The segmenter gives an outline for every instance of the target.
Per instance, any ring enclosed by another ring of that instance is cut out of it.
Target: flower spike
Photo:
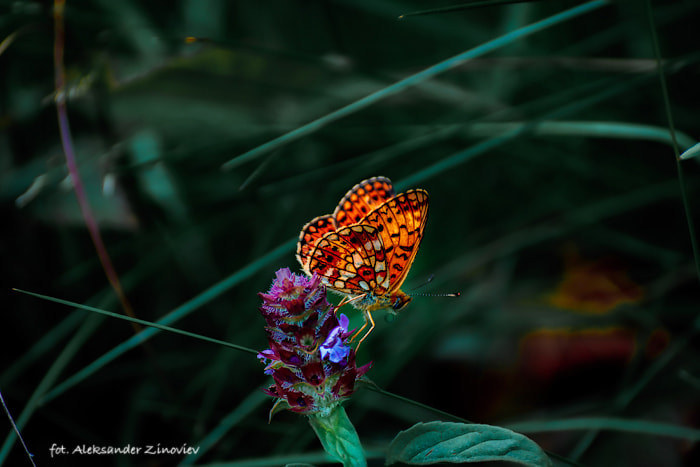
[[[357,368],[355,361],[355,351],[349,346],[349,339],[353,332],[348,331],[349,319],[342,314],[337,318],[333,306],[327,301],[326,290],[317,274],[308,277],[292,273],[287,267],[277,271],[276,278],[267,292],[258,294],[264,302],[260,310],[265,319],[269,348],[259,353],[257,357],[266,363],[265,373],[272,376],[274,384],[264,391],[277,399],[269,416],[283,409],[308,415],[323,416],[329,414],[354,392],[356,382],[369,368],[371,363]]]

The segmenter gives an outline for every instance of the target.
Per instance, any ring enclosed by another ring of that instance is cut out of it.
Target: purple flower
[[[311,278],[304,276],[291,273],[290,268],[284,268],[276,271],[276,278],[267,294],[260,293],[259,295],[264,301],[263,307],[269,308],[269,311],[285,309],[287,313],[296,314],[305,310],[306,301],[315,299],[321,283],[320,277],[316,275]]]
[[[260,309],[266,323],[269,348],[259,353],[258,357],[266,364],[264,372],[273,377],[274,385],[264,391],[277,399],[270,415],[282,408],[305,414],[327,414],[354,392],[355,382],[369,369],[370,364],[357,368],[355,362],[355,352],[349,345],[348,318],[341,314],[339,321],[331,304],[327,301],[325,288],[316,273],[310,278],[292,273],[287,267],[277,271],[275,280],[267,293],[259,293],[264,303]]]
[[[346,337],[348,329],[349,320],[346,315],[342,314],[340,316],[339,325],[332,329],[330,333],[320,348],[320,352],[322,360],[329,360],[334,363],[342,363],[348,356],[351,349],[345,342],[344,336]]]

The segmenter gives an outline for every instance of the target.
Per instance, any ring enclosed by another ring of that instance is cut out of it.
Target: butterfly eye
[[[398,311],[402,309],[411,301],[411,297],[407,295],[401,295],[396,297],[396,299],[392,305],[392,309]]]

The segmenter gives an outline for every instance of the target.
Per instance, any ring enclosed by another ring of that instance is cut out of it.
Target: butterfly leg
[[[336,310],[349,303],[350,301],[347,297],[343,297],[342,299],[336,307]]]
[[[361,330],[365,328],[367,326],[367,322],[368,320],[371,324],[371,325],[369,329],[363,336],[358,343],[355,349],[355,352],[359,351],[360,346],[362,343],[369,335],[373,330],[375,326],[375,323],[369,311],[365,311],[365,323],[361,329]],[[358,333],[359,335],[359,330]]]
[[[362,332],[367,326],[369,324],[365,315],[365,320],[362,326],[351,336],[350,341],[352,341],[356,339]]]

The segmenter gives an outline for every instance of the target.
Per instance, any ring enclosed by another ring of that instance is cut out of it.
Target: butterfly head
[[[413,298],[400,290],[398,290],[391,293],[387,293],[383,295],[376,295],[372,293],[362,294],[348,300],[356,308],[368,312],[372,312],[380,310],[386,310],[391,314],[396,314],[407,306]]]
[[[391,295],[391,311],[397,312],[405,308],[412,299],[409,295],[399,290],[392,294]]]

